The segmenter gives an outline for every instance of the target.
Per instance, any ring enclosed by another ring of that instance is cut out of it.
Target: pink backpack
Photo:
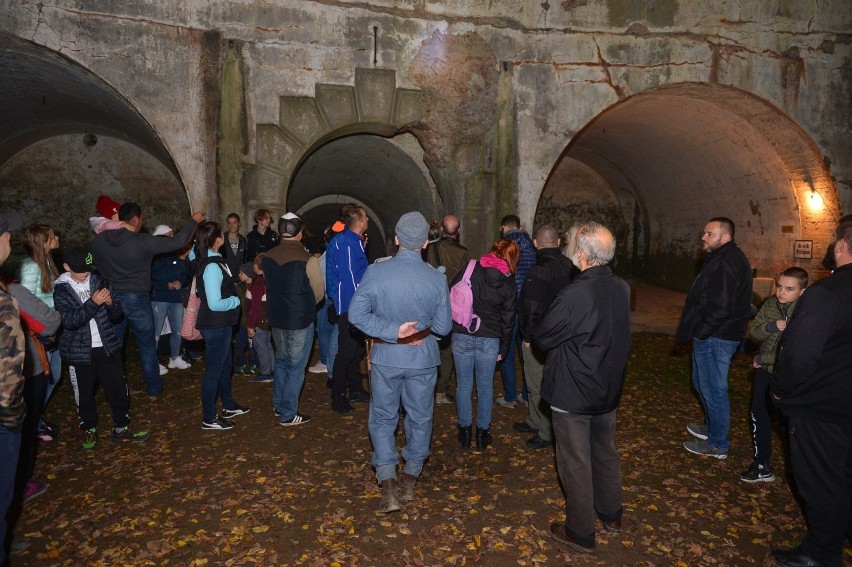
[[[453,321],[465,327],[469,332],[474,333],[479,329],[481,322],[480,318],[473,312],[473,295],[470,278],[477,260],[470,260],[461,280],[451,287],[449,294]],[[471,327],[475,322],[475,328],[471,329]]]

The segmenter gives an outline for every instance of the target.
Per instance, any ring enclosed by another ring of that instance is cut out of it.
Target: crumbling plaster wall
[[[440,97],[443,77],[423,85],[423,74],[411,72],[425,45],[447,36],[481,38],[494,55],[495,73],[480,73],[490,82],[510,74],[514,100],[514,144],[511,167],[518,211],[526,225],[531,225],[543,184],[569,142],[590,120],[620,100],[658,85],[692,81],[708,81],[734,85],[769,101],[788,114],[813,138],[830,163],[845,213],[852,209],[852,154],[848,153],[850,125],[850,12],[847,0],[754,0],[735,2],[656,0],[598,0],[469,2],[464,0],[404,3],[393,0],[371,0],[351,5],[330,0],[307,2],[209,2],[198,0],[166,4],[136,0],[92,9],[88,3],[68,1],[32,3],[10,1],[1,7],[0,28],[66,54],[107,80],[150,121],[172,154],[193,205],[216,207],[215,181],[217,96],[215,76],[222,39],[239,38],[245,59],[246,107],[248,125],[276,122],[280,95],[313,96],[317,83],[352,84],[356,67],[395,69],[397,86],[430,90]],[[500,136],[488,127],[488,110],[474,130],[486,132],[481,146],[461,145],[448,154],[450,170],[432,167],[437,185],[450,184],[462,197],[471,186],[497,191],[500,183],[482,181],[498,169],[490,142]],[[441,120],[420,124],[420,138],[427,156],[444,137],[427,135]],[[251,164],[256,150],[250,128],[244,158]],[[445,135],[463,139],[465,133],[448,129]],[[505,212],[501,205],[486,212],[494,217]],[[680,234],[694,233],[694,227],[681,226]],[[471,176],[458,176],[461,162]],[[484,83],[482,93],[492,93],[491,85]]]

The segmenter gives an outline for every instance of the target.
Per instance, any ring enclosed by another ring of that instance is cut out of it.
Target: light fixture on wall
[[[807,190],[806,199],[809,209],[814,212],[818,212],[823,210],[825,206],[824,200],[816,190],[812,181],[808,177],[806,181],[809,187]]]
[[[824,206],[824,202],[822,198],[819,194],[815,189],[811,188],[810,192],[808,196],[808,204],[810,209],[814,211],[819,211],[823,210]]]

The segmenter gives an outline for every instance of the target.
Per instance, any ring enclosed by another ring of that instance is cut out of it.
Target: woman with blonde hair
[[[492,438],[489,431],[492,417],[494,372],[497,362],[505,358],[510,345],[516,313],[517,293],[514,275],[520,255],[519,248],[513,240],[504,239],[495,242],[489,253],[477,260],[472,260],[473,266],[469,277],[473,296],[473,311],[476,317],[473,323],[468,327],[453,321],[452,350],[457,376],[456,400],[458,420],[458,440],[463,450],[470,447],[472,436],[472,388],[475,380],[477,390],[476,447],[480,451],[491,444]],[[451,284],[459,283],[468,270],[463,268]]]
[[[24,244],[30,255],[21,263],[18,273],[18,279],[22,287],[26,288],[51,309],[54,308],[53,292],[55,279],[60,275],[52,255],[53,250],[59,249],[59,237],[51,226],[44,224],[34,224],[25,228],[23,235]],[[45,408],[61,376],[62,362],[55,336],[48,339],[43,341],[49,365],[49,373],[44,400]],[[56,426],[42,420],[39,424],[38,437],[45,441],[51,441],[58,434]]]

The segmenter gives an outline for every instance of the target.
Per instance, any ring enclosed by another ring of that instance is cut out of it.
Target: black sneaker
[[[529,425],[525,422],[513,422],[513,429],[517,432],[521,433],[538,434],[538,430]]]
[[[545,440],[540,437],[536,433],[536,435],[528,440],[525,444],[526,449],[534,450],[552,447],[555,443],[551,440]]]
[[[345,398],[338,398],[333,400],[331,405],[331,409],[338,413],[343,415],[347,415],[351,414],[355,412],[355,408],[353,408]]]
[[[228,419],[248,413],[251,409],[240,405],[235,403],[235,407],[231,409],[222,409],[222,417]]]
[[[307,415],[301,414],[297,412],[294,417],[290,420],[283,421],[279,421],[279,425],[286,426],[295,426],[303,424],[309,422],[311,419],[311,417]]]
[[[740,475],[740,479],[744,482],[752,483],[759,482],[774,482],[775,477],[770,467],[758,464],[757,462],[753,462],[747,470]]]
[[[202,429],[209,430],[225,430],[230,429],[234,427],[233,423],[217,415],[212,421],[202,421]]]
[[[348,398],[349,402],[354,403],[368,403],[370,400],[370,395],[365,391],[356,391],[350,391]]]

